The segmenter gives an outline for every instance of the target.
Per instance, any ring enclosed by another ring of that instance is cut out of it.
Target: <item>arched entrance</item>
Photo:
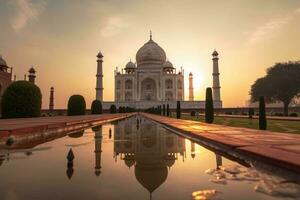
[[[157,99],[156,84],[154,80],[150,78],[147,78],[143,80],[141,84],[141,100],[150,101],[158,100]]]

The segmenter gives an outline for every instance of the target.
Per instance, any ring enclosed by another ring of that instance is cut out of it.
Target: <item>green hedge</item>
[[[117,113],[117,109],[115,105],[114,104],[110,106],[110,113]]]
[[[267,128],[267,121],[266,117],[265,104],[264,98],[265,97],[261,96],[259,102],[259,129],[262,130],[266,130]]]
[[[207,88],[206,90],[206,94],[205,109],[205,122],[208,123],[213,123],[214,119],[214,110],[213,103],[212,90],[211,88]]]
[[[35,117],[39,117],[41,114],[42,95],[40,89],[34,84],[28,81],[16,81],[9,85],[9,87],[5,90],[3,95],[2,98],[1,105],[2,117],[5,118],[16,118]]]
[[[78,115],[85,115],[86,109],[86,103],[84,97],[80,95],[73,95],[69,98],[68,105],[68,114],[69,116]]]
[[[91,114],[102,114],[102,105],[101,101],[97,100],[95,100],[92,102],[91,109]]]

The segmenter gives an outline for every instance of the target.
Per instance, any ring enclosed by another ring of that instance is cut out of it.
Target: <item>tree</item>
[[[205,119],[206,123],[213,123],[214,119],[214,109],[213,105],[212,90],[211,88],[206,88],[206,93],[205,110]]]
[[[79,115],[84,115],[86,110],[86,103],[84,97],[80,95],[73,95],[69,98],[68,105],[68,116]]]
[[[115,105],[113,103],[110,107],[110,113],[117,113],[117,110]]]
[[[177,101],[176,114],[176,118],[179,119],[181,118],[181,114],[180,101]]]
[[[265,97],[261,96],[259,102],[259,129],[262,130],[266,130],[267,126],[267,123],[265,109],[265,103],[264,98]]]
[[[163,115],[165,116],[166,115],[166,111],[165,104],[163,104]]]
[[[5,118],[14,118],[35,117],[39,117],[41,113],[42,94],[41,93],[40,89],[34,84],[28,81],[16,81],[9,85],[8,87],[4,92],[2,98],[1,105],[2,117]]]
[[[95,100],[92,102],[91,109],[91,114],[102,114],[102,105],[101,101],[97,100]]]
[[[267,103],[278,102],[283,102],[284,106],[284,115],[288,117],[288,107],[292,100],[293,99],[300,96],[300,61],[296,62],[278,63],[271,67],[267,69],[267,73],[264,77],[257,79],[251,87],[251,92],[250,90],[251,98],[251,102],[255,102],[259,100],[260,96],[264,96],[264,98]]]
[[[170,116],[170,111],[169,104],[167,104],[167,109],[166,110],[167,114],[166,112],[167,116]]]

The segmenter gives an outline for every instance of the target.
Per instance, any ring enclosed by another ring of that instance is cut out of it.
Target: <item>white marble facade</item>
[[[127,106],[139,109],[145,109],[164,104],[169,104],[170,108],[176,108],[176,102],[181,100],[181,107],[184,109],[191,109],[204,108],[205,104],[205,101],[195,101],[191,98],[189,102],[184,100],[184,71],[181,66],[180,70],[176,70],[176,69],[171,62],[167,60],[166,54],[163,48],[162,48],[152,39],[152,35],[150,35],[150,39],[136,52],[136,62],[129,61],[124,68],[120,69],[116,68],[114,72],[115,84],[115,89],[114,94],[115,98],[114,102],[103,102],[103,108],[108,109],[112,103],[118,107],[123,106]],[[214,68],[213,77],[214,79],[219,78],[218,67],[218,63],[217,54],[214,57]],[[222,107],[222,101],[219,99],[215,99],[215,108]],[[98,55],[98,68],[102,66],[102,53],[100,59]],[[214,80],[214,85],[213,90],[218,89],[220,92],[220,88]],[[103,87],[96,85],[96,90]],[[98,79],[102,79],[102,76],[97,75]],[[213,55],[217,52],[215,51]]]
[[[172,63],[166,60],[166,55],[163,49],[151,39],[139,49],[136,55],[136,64],[130,61],[126,64],[125,68],[120,71],[116,68],[115,73],[115,102],[126,102],[149,101],[180,101],[184,100],[184,77],[182,68],[178,73],[172,64]]]

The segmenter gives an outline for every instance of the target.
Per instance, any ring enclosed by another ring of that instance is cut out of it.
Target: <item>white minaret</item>
[[[194,101],[193,88],[193,75],[190,71],[189,76],[189,101]]]
[[[213,100],[216,101],[221,101],[220,90],[221,86],[220,88],[219,74],[220,75],[219,71],[218,60],[219,60],[218,55],[219,55],[217,51],[216,50],[212,53],[213,59],[212,57],[213,63],[213,74],[212,72],[213,78],[213,88],[212,86],[213,92]]]
[[[97,66],[96,83],[96,100],[98,100],[102,102],[103,100],[103,71],[102,66],[103,60],[103,56],[101,52],[99,52],[97,56]]]

